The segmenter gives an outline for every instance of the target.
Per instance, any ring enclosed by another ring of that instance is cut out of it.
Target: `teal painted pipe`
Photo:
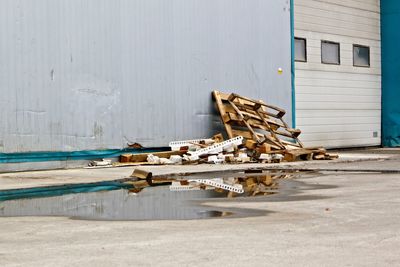
[[[388,147],[396,147],[400,146],[400,49],[400,33],[399,29],[400,21],[400,0],[381,0],[381,33],[382,65],[382,145]]]
[[[0,153],[0,163],[12,163],[35,162],[54,161],[77,160],[92,160],[96,159],[117,157],[124,153],[134,153],[132,154],[158,152],[167,151],[171,149],[168,147],[160,147],[158,148],[147,148],[137,149],[131,148],[119,149],[99,150],[95,150],[73,151],[67,152],[63,151],[59,152],[32,152],[10,153]]]
[[[38,198],[58,196],[69,194],[86,193],[92,192],[107,191],[125,189],[129,189],[133,186],[128,184],[117,182],[107,182],[102,182],[82,184],[75,184],[55,186],[43,187],[21,189],[1,190],[0,193],[0,202],[3,201],[32,198]]]

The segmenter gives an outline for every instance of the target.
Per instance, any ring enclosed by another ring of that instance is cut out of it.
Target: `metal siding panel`
[[[287,121],[291,121],[290,52],[290,15],[288,1],[242,0],[238,1],[220,0],[175,0],[171,1],[153,0],[85,0],[35,0],[9,0],[1,2],[0,33],[2,40],[0,48],[1,68],[0,78],[1,107],[0,152],[47,151],[64,151],[123,147],[128,142],[139,142],[146,146],[162,146],[175,139],[206,137],[218,131],[219,120],[212,105],[211,91],[217,89],[236,92],[262,99],[288,109]],[[279,76],[277,70],[280,66],[285,72]]]

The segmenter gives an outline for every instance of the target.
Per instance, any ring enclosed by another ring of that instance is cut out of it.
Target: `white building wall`
[[[379,145],[381,141],[381,57],[380,34],[380,0],[294,0],[295,6],[295,36],[307,39],[307,62],[296,62],[296,117],[297,127],[303,131],[302,139],[307,146],[341,147]],[[321,39],[340,43],[341,65],[329,65],[321,63]],[[353,44],[365,45],[370,47],[370,68],[353,66]]]
[[[165,146],[172,140],[203,138],[224,130],[211,98],[211,90],[232,91],[251,97],[265,100],[291,111],[291,72],[290,3],[286,0],[200,0],[5,0],[1,0],[0,8],[0,153],[43,151],[71,151],[122,148],[129,143],[137,142],[147,147]],[[284,70],[282,75],[277,74],[280,67]],[[287,119],[291,120],[290,112]]]

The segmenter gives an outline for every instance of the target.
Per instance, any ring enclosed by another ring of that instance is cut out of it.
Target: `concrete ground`
[[[365,149],[361,150],[337,151],[339,158],[338,160],[324,161],[315,161],[293,162],[274,164],[261,164],[257,163],[253,164],[219,165],[204,164],[196,165],[185,165],[139,166],[104,168],[82,168],[34,171],[14,172],[0,173],[0,190],[37,187],[105,181],[111,181],[126,178],[130,176],[137,167],[153,173],[153,175],[160,175],[167,176],[173,174],[180,174],[205,172],[228,171],[239,171],[251,169],[290,169],[313,170],[363,170],[367,171],[376,170],[392,171],[395,172],[400,171],[398,167],[392,164],[393,160],[400,159],[400,149]]]
[[[356,160],[325,163],[299,163],[297,167],[324,170],[315,176],[298,179],[306,184],[326,186],[321,189],[304,190],[295,197],[253,202],[243,201],[212,203],[217,206],[266,210],[266,216],[241,218],[176,221],[95,221],[73,220],[62,217],[16,217],[0,218],[0,266],[108,266],[112,265],[153,266],[202,266],[206,265],[249,266],[395,266],[400,265],[400,254],[398,250],[400,243],[400,150],[395,150],[379,152],[359,152],[372,157]],[[40,175],[35,173],[35,178],[25,173],[17,175],[15,179],[36,179],[40,181]],[[118,174],[124,176],[131,173],[130,167]],[[12,174],[0,177],[0,182],[9,179]],[[325,172],[329,169],[345,171],[339,172]],[[72,181],[71,175],[66,175],[65,179]],[[350,155],[358,154],[353,152],[345,152]],[[53,175],[49,175],[46,179],[52,179]],[[98,172],[94,177],[100,177]],[[291,165],[287,168],[295,168]]]

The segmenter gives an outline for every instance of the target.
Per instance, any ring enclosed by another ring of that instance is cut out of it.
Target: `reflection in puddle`
[[[168,186],[158,186],[144,189],[138,194],[133,194],[126,190],[119,190],[89,193],[72,194],[47,198],[25,199],[7,201],[0,204],[0,213],[4,216],[41,216],[45,215],[58,216],[66,216],[85,219],[108,220],[147,220],[170,219],[182,219],[203,218],[209,216],[217,215],[190,202],[193,200],[206,199],[218,197],[218,193],[211,191],[183,192],[173,192],[169,190]]]
[[[275,193],[278,186],[278,180],[292,178],[297,174],[290,174],[263,172],[265,173],[242,173],[240,177],[238,172],[235,177],[231,177],[232,174],[225,174],[225,177],[221,175],[218,177],[210,177],[210,174],[206,177],[197,176],[185,177],[173,179],[171,186],[169,187],[171,191],[182,191],[205,190],[213,190],[217,192],[227,192],[226,197],[230,198],[235,197],[255,196],[262,195],[267,195]],[[162,183],[171,180],[169,179],[162,179],[152,178],[152,184],[156,184],[158,182]],[[226,175],[230,175],[227,178]]]
[[[199,219],[217,217],[236,217],[265,215],[267,211],[227,208],[216,208],[209,205],[213,202],[219,202],[223,199],[236,201],[245,198],[256,201],[268,201],[269,198],[255,196],[265,196],[278,193],[277,195],[282,194],[282,188],[288,188],[291,194],[295,194],[296,188],[301,187],[302,183],[292,179],[300,173],[262,172],[264,173],[226,173],[213,175],[209,173],[206,178],[198,175],[181,177],[167,178],[154,177],[151,181],[139,180],[125,182],[132,188],[109,191],[69,194],[49,197],[16,199],[0,202],[0,216],[65,216],[82,219],[101,220],[150,220]],[[206,200],[208,205],[202,205]]]

